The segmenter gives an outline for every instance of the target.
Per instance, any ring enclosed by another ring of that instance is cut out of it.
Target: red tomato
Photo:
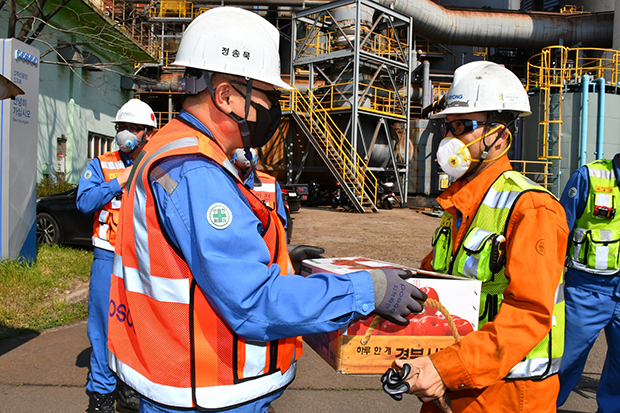
[[[474,331],[473,328],[472,324],[467,320],[460,318],[459,316],[453,315],[452,317],[455,324],[457,328],[459,335],[464,336]]]
[[[365,335],[368,329],[374,318],[374,314],[359,319],[353,323],[349,325],[347,332],[348,335]]]
[[[426,293],[428,297],[433,299],[439,301],[439,298],[437,293],[434,289],[430,287],[424,286],[425,287],[420,287],[420,290]]]
[[[413,334],[413,329],[412,322],[405,326],[399,325],[392,322],[388,320],[384,320],[379,327],[379,335],[392,335],[405,336],[409,336]]]
[[[449,331],[451,330],[447,324],[446,320],[434,315],[427,315],[420,320],[415,327],[414,332],[415,336],[442,336],[446,335],[446,330]]]

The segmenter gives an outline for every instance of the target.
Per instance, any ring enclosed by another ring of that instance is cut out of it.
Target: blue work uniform
[[[90,362],[91,369],[86,387],[89,391],[101,394],[110,394],[116,389],[116,377],[110,370],[108,366],[107,338],[108,326],[108,312],[112,269],[114,253],[105,249],[94,247],[89,288],[87,334],[92,347]],[[80,178],[76,202],[78,210],[87,215],[91,215],[100,210],[114,198],[122,195],[122,191],[116,178],[109,181],[105,180],[99,159],[95,158],[89,164]],[[131,158],[126,154],[119,151],[122,160],[126,167],[132,164]]]
[[[616,274],[607,276],[592,274],[569,267],[565,277],[565,297],[566,311],[565,348],[559,373],[560,387],[558,406],[563,404],[580,379],[590,351],[601,330],[604,328],[608,349],[597,392],[598,413],[620,412],[620,275]],[[577,220],[584,212],[588,198],[590,181],[587,167],[583,166],[572,173],[560,200],[566,212],[568,227],[573,231]],[[616,179],[616,185],[619,185],[620,170],[618,166],[618,154],[613,161],[613,167]]]
[[[364,270],[351,275],[317,274],[307,278],[296,275],[279,276],[280,269],[277,264],[265,269],[266,253],[265,243],[257,229],[260,224],[232,178],[219,164],[200,156],[167,157],[156,166],[168,176],[166,188],[152,178],[150,180],[162,229],[170,241],[185,258],[198,285],[208,297],[213,307],[218,309],[222,318],[241,336],[248,340],[270,341],[292,336],[337,330],[362,315],[366,315],[374,310],[374,287],[371,276]],[[224,204],[231,213],[230,225],[223,229],[216,229],[207,219],[207,208],[216,203]],[[281,395],[280,391],[246,405],[225,412],[261,413],[266,411],[270,403]],[[159,406],[143,398],[139,411],[168,413],[180,411]],[[183,111],[178,118],[209,136],[211,132],[194,117]],[[197,246],[195,234],[209,234],[202,237],[203,243]],[[229,162],[227,170],[236,176],[238,171]],[[295,302],[287,302],[277,298],[295,296]],[[174,190],[169,192],[172,184]]]

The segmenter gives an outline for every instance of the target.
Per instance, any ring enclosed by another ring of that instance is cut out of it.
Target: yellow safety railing
[[[603,78],[613,84],[618,84],[620,69],[620,51],[608,49],[590,48],[570,48],[558,45],[545,48],[538,54],[530,58],[527,65],[527,90],[539,88],[539,119],[538,156],[539,160],[561,159],[562,101],[562,95],[568,85],[578,83],[583,75],[587,74],[595,78]]]
[[[566,5],[560,9],[559,12],[560,13],[572,14],[577,13],[583,13],[583,8],[582,6],[570,5]]]
[[[304,57],[317,56],[334,52],[340,50],[346,49],[351,47],[349,43],[354,36],[354,32],[352,32],[345,37],[340,30],[335,30],[327,32],[323,32],[307,24],[308,36],[296,41],[297,57]],[[386,36],[380,33],[372,32],[368,40],[362,44],[361,49],[374,55],[383,57],[391,60],[403,62],[405,61],[403,54],[407,52],[407,44],[392,37]],[[360,27],[360,42],[365,39],[370,32],[369,28],[365,27]]]
[[[164,126],[178,115],[179,112],[154,112],[157,122],[157,127],[158,129]]]
[[[527,90],[550,84],[557,85],[562,85],[568,82],[578,82],[583,75],[587,74],[596,78],[604,78],[612,84],[617,84],[620,78],[620,51],[611,49],[591,48],[570,48],[562,46],[551,46],[546,48],[540,53],[531,57],[528,61],[527,68]],[[561,56],[560,60],[557,56]]]
[[[398,117],[404,119],[406,115],[398,99],[398,95],[402,104],[406,104],[406,95],[407,94],[373,86],[363,83],[359,83],[358,102],[353,101],[353,83],[349,82],[329,85],[324,85],[313,88],[312,92],[320,102],[323,109],[329,111],[347,110],[351,108],[353,104],[358,103],[359,110]],[[363,100],[359,100],[363,95]]]
[[[152,0],[149,9],[149,17],[170,17],[189,18],[193,18],[197,15],[193,2],[185,0],[157,0],[159,1]]]
[[[318,143],[339,173],[341,177],[362,206],[366,195],[374,206],[377,201],[377,179],[343,133],[329,115],[326,108],[319,102],[317,97],[310,90],[303,94],[296,88],[288,94],[282,100],[289,100],[283,104],[283,111],[290,110],[294,111],[304,123],[310,133]]]
[[[549,167],[551,164],[551,162],[543,161],[536,161],[514,160],[510,160],[511,163],[514,169],[542,186],[547,189],[549,185],[548,178],[551,174],[549,172]]]

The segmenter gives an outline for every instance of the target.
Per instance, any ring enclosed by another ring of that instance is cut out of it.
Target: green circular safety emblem
[[[571,187],[568,192],[569,199],[570,198],[574,198],[577,194],[578,192],[576,187]]]
[[[85,171],[84,178],[88,180],[92,175],[91,169],[90,171],[89,169]]]
[[[208,210],[207,215],[207,219],[210,225],[217,229],[224,229],[229,226],[232,221],[232,213],[229,208],[225,205],[221,203],[214,203]]]

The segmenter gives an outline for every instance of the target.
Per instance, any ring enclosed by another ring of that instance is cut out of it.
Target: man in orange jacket
[[[457,180],[437,199],[445,211],[441,224],[433,239],[433,251],[421,262],[424,269],[479,279],[482,283],[479,330],[467,335],[460,341],[428,357],[396,361],[401,369],[407,362],[412,368],[407,380],[409,391],[424,401],[422,412],[438,412],[438,407],[432,401],[448,396],[454,412],[555,412],[559,385],[557,373],[563,350],[564,311],[562,275],[568,232],[563,209],[555,197],[538,185],[513,170],[507,155],[516,119],[531,114],[527,94],[517,77],[504,67],[490,62],[473,62],[458,68],[447,96],[447,108],[432,118],[445,118],[445,133],[436,155],[442,169]]]

